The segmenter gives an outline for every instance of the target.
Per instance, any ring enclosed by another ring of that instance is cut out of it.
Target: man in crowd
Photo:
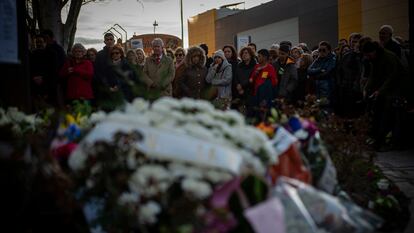
[[[375,145],[376,149],[381,151],[384,150],[385,138],[390,131],[393,131],[393,141],[401,143],[402,136],[401,132],[403,123],[402,125],[401,119],[398,118],[398,113],[404,112],[403,105],[402,107],[404,97],[411,91],[409,85],[407,85],[407,74],[401,62],[396,55],[388,50],[383,48],[376,42],[369,41],[365,43],[361,49],[365,58],[371,62],[372,66],[372,71],[364,90],[364,96],[372,102],[373,118],[372,131],[371,133],[375,141]]]
[[[318,53],[319,51],[319,56],[312,64],[308,69],[308,76],[315,78],[315,89],[317,98],[323,100],[325,105],[330,105],[331,99],[331,94],[333,87],[334,76],[334,72],[336,64],[336,60],[335,56],[332,52],[331,46],[327,41],[323,41],[319,43]]]
[[[95,73],[93,85],[93,90],[95,97],[97,103],[104,101],[105,94],[109,89],[108,82],[112,74],[111,61],[111,51],[115,44],[115,40],[113,34],[107,32],[104,36],[104,41],[105,45],[103,49],[98,52],[96,56],[95,65],[94,69]]]
[[[297,69],[295,65],[295,61],[290,55],[290,47],[286,44],[282,44],[279,49],[279,55],[276,62],[272,64],[274,67],[278,77],[279,81],[277,97],[285,99],[288,102],[294,102],[294,96],[298,81]]]
[[[359,51],[359,41],[362,37],[362,35],[358,33],[352,33],[349,38],[351,50],[344,54],[342,59],[338,61],[337,68],[337,74],[335,86],[336,94],[336,112],[343,116],[347,116],[352,117],[357,116],[361,113],[363,109],[362,102],[362,90],[361,86],[362,66],[362,59],[361,55]]]
[[[161,38],[156,38],[151,42],[153,54],[147,58],[144,67],[142,81],[146,84],[149,89],[151,93],[150,99],[155,99],[161,96],[172,96],[172,83],[175,73],[175,69],[174,64],[172,59],[167,56],[163,53],[164,49],[164,43]]]
[[[64,93],[66,89],[66,85],[59,82],[59,72],[63,65],[66,59],[66,54],[62,46],[57,43],[54,37],[54,33],[51,30],[47,29],[42,31],[46,44],[47,44],[45,49],[47,50],[49,54],[53,54],[55,61],[53,64],[53,68],[50,66],[53,72],[51,82],[51,89],[54,92],[51,95],[55,102],[55,106],[62,107],[64,105],[63,101],[64,97]]]
[[[34,106],[34,110],[37,111],[41,109],[46,104],[52,105],[52,106],[56,104],[56,86],[57,80],[56,71],[57,67],[56,60],[56,53],[53,51],[45,49],[47,45],[45,36],[41,34],[36,36],[35,41],[35,49],[31,52],[30,57],[30,65],[31,87],[32,93]]]
[[[392,26],[388,25],[382,25],[379,31],[379,39],[382,46],[386,49],[394,53],[397,57],[401,59],[401,47],[393,38],[393,34],[394,30],[393,30]]]
[[[212,57],[209,57],[208,51],[209,53],[209,49],[207,45],[208,44],[204,44],[204,43],[199,46],[204,50],[206,58],[206,62],[205,66],[208,70],[209,68],[213,62],[214,62]]]

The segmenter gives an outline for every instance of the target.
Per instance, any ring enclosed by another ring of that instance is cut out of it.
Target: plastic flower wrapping
[[[107,114],[100,112],[91,115],[86,125],[94,125],[69,158],[68,164],[73,171],[78,183],[78,198],[84,203],[86,216],[92,227],[100,227],[109,232],[112,227],[126,230],[144,228],[148,230],[173,229],[177,231],[192,229],[188,232],[200,232],[207,229],[223,228],[224,233],[236,226],[236,220],[229,210],[227,204],[233,190],[227,191],[228,183],[239,177],[255,176],[264,177],[268,166],[277,162],[275,149],[264,133],[245,123],[241,115],[232,111],[225,112],[217,110],[207,102],[184,99],[180,101],[164,97],[151,105],[142,99],[137,99],[122,110]]]
[[[243,116],[236,112],[215,110],[213,106],[206,102],[187,99],[179,100],[163,98],[151,104],[141,99],[137,99],[123,109],[106,114],[102,112],[93,113],[85,124],[85,127],[92,127],[70,156],[68,163],[72,171],[76,185],[76,197],[83,205],[84,212],[92,232],[251,232],[371,232],[377,228],[380,220],[351,203],[344,204],[329,194],[309,187],[312,177],[306,164],[301,160],[300,141],[311,138],[309,134],[317,134],[312,125],[301,124],[302,132],[294,133],[300,129],[293,130],[275,126],[270,138],[260,130],[245,123]],[[281,180],[282,175],[297,179],[301,185],[289,186]],[[359,217],[372,216],[372,221],[359,222]],[[295,169],[286,169],[285,165],[294,164]]]

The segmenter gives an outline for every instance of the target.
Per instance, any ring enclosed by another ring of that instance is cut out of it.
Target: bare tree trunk
[[[49,29],[53,31],[54,33],[55,39],[58,43],[62,44],[63,34],[63,26],[61,18],[61,0],[39,0],[39,17],[38,21],[40,30]]]
[[[76,26],[79,15],[82,5],[83,0],[71,0],[70,3],[70,7],[67,19],[64,25],[63,29],[63,37],[62,44],[63,46],[66,50],[72,47],[72,45],[73,45],[77,27]]]

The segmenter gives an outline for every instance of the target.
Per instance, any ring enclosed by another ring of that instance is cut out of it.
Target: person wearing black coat
[[[95,71],[93,83],[93,89],[95,100],[97,104],[104,101],[106,92],[109,87],[108,82],[109,76],[112,72],[111,63],[111,51],[115,44],[114,36],[110,33],[106,33],[104,36],[105,47],[97,53],[96,58],[94,65],[94,71]]]
[[[57,82],[56,71],[57,67],[56,60],[56,55],[54,51],[48,50],[46,48],[46,41],[43,35],[37,35],[35,39],[36,45],[36,49],[33,50],[30,55],[30,71],[31,87],[34,104],[34,110],[36,111],[41,109],[45,104],[52,105],[52,106],[56,104],[56,86]]]
[[[249,47],[245,47],[240,50],[239,56],[241,57],[242,61],[237,65],[236,70],[235,81],[236,89],[233,94],[233,98],[238,99],[237,108],[242,112],[244,107],[245,109],[251,101],[249,100],[250,94],[252,90],[251,83],[249,82],[249,78],[253,72],[254,68],[257,63],[255,59],[255,54],[253,50]]]

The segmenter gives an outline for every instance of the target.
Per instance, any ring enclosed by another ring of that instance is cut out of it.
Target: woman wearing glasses
[[[123,49],[118,46],[114,46],[111,51],[111,55],[112,67],[113,74],[108,82],[109,86],[109,91],[117,95],[122,94],[124,99],[131,102],[135,95],[133,92],[133,88],[136,84],[137,78],[135,73],[128,64],[127,60],[125,59]]]
[[[183,96],[183,94],[179,85],[180,80],[186,67],[184,60],[186,54],[184,49],[180,47],[178,47],[175,51],[175,76],[172,84],[173,88],[173,97],[178,98],[184,97]]]

